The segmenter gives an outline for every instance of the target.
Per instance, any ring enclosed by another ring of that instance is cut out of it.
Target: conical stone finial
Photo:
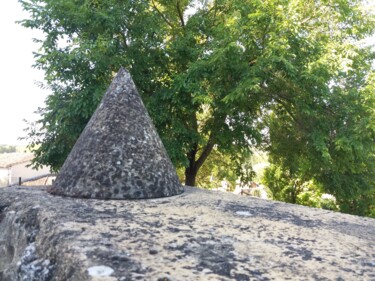
[[[60,172],[55,181],[54,185],[49,189],[50,193],[59,195],[84,198],[111,199],[133,199],[165,197],[180,194],[183,190],[175,170],[141,99],[129,73],[122,67],[107,91],[98,107],[83,131],[63,165]]]

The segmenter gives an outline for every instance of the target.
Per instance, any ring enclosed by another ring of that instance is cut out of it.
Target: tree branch
[[[152,0],[152,4],[154,8],[159,14],[168,25],[172,28],[174,28],[173,24],[167,19],[164,15],[157,7],[153,0]]]
[[[278,103],[282,105],[282,106],[286,111],[288,114],[294,121],[297,124],[302,128],[305,130],[306,128],[296,117],[290,110],[286,104],[281,100],[277,98],[274,99],[278,102]]]
[[[126,50],[128,47],[126,40],[126,37],[124,33],[122,32],[119,33],[122,39],[123,46],[124,46]]]
[[[196,165],[197,170],[201,167],[207,158],[210,154],[214,146],[215,145],[214,140],[212,133],[211,133],[208,141],[201,154],[196,162],[195,167]]]
[[[185,23],[183,18],[183,14],[180,7],[179,0],[177,0],[176,5],[176,6],[180,20],[182,28],[183,27],[185,27]]]
[[[297,123],[298,123],[297,119],[294,115],[290,110],[286,104],[287,103],[284,103],[281,99],[277,98],[275,98],[275,102],[276,100],[279,104],[283,105],[282,106],[291,118]]]

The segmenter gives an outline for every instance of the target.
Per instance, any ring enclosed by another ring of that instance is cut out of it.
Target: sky
[[[41,33],[35,30],[27,29],[14,22],[28,17],[28,14],[23,11],[21,5],[15,0],[1,1],[0,8],[0,30],[1,34],[0,51],[0,144],[17,145],[27,144],[27,142],[18,140],[18,138],[26,134],[22,131],[26,126],[24,119],[30,120],[36,120],[38,116],[33,113],[38,107],[42,107],[49,91],[40,89],[34,82],[43,80],[43,72],[37,70],[31,67],[34,62],[33,51],[38,51],[38,45],[32,42],[32,38],[41,38]]]

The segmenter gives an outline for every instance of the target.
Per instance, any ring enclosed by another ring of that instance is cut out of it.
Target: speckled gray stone
[[[141,99],[129,73],[122,68],[113,81],[98,107],[67,158],[54,184],[48,191],[52,194],[83,198],[112,199],[133,199],[165,197],[180,194],[183,190],[175,170]]]
[[[0,281],[95,281],[160,280],[183,281],[189,280],[204,281],[267,281],[291,280],[295,281],[340,280],[375,280],[375,220],[317,209],[220,192],[213,192],[187,187],[183,194],[173,197],[144,200],[106,200],[86,199],[52,196],[40,187],[0,188]]]

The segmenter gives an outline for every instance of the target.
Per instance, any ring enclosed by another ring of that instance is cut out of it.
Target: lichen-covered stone
[[[180,194],[183,190],[175,170],[131,78],[130,74],[122,68],[113,81],[91,119],[82,133],[65,162],[55,182],[54,186],[48,191],[53,194],[75,197],[86,198],[111,199],[132,199],[165,197]]]
[[[102,200],[58,197],[50,195],[42,188],[17,187],[0,189],[0,281],[11,281],[61,280],[68,281],[186,280],[375,280],[375,220],[317,209],[218,192],[213,192],[187,187],[185,193],[176,197],[145,200]]]

